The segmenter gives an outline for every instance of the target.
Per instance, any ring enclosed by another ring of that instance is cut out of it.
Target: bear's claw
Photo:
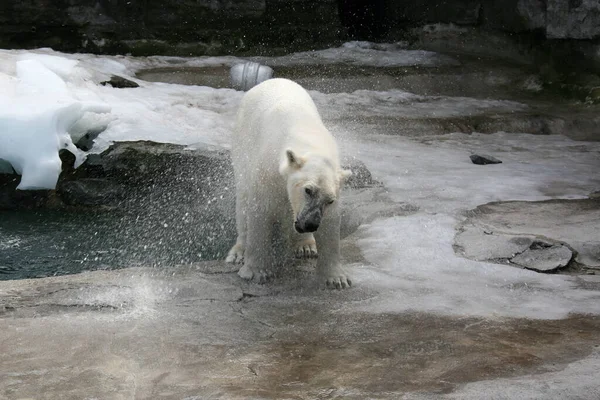
[[[333,274],[326,277],[325,280],[326,284],[329,289],[343,289],[352,287],[352,281],[345,273],[341,272],[338,274]]]
[[[297,258],[317,258],[318,255],[317,250],[317,244],[314,238],[310,237],[312,238],[296,243],[296,249],[294,252]]]
[[[316,258],[318,255],[316,245],[313,241],[312,243],[307,243],[299,244],[295,251],[295,254],[296,258]]]

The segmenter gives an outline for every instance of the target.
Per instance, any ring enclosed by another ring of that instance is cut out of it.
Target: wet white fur
[[[316,107],[310,96],[300,85],[285,79],[271,79],[260,84],[244,95],[238,114],[232,144],[232,156],[236,186],[236,220],[238,235],[236,243],[230,251],[226,261],[244,264],[238,274],[243,278],[264,282],[273,275],[276,262],[270,250],[274,222],[282,224],[284,234],[289,235],[287,243],[292,243],[297,255],[315,256],[318,247],[317,272],[330,287],[350,287],[350,281],[340,265],[338,199],[341,182],[351,173],[341,169],[336,141],[323,124]],[[304,205],[304,187],[310,184],[336,201],[326,208],[320,227],[314,234],[297,234],[293,228],[294,221]],[[289,153],[295,157],[294,162],[290,162]]]

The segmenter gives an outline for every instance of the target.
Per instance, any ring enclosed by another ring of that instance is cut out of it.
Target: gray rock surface
[[[573,255],[571,251],[567,246],[560,244],[551,244],[546,242],[534,241],[528,249],[512,258],[511,262],[520,266],[540,272],[550,272],[566,266],[571,260]]]
[[[537,270],[558,268],[567,264],[571,258],[571,247],[576,253],[574,260],[588,268],[600,268],[600,203],[600,199],[591,198],[578,200],[555,200],[535,202],[506,202],[492,203],[480,206],[472,212],[459,229],[455,239],[456,250],[468,258],[504,262],[511,259],[517,264]],[[550,242],[549,247],[537,246],[538,242]],[[560,242],[569,244],[561,247]]]
[[[518,0],[517,5],[517,10],[519,15],[523,18],[525,26],[529,29],[533,30],[536,29],[545,29],[546,25],[546,2],[541,0]]]
[[[429,23],[433,22],[454,23],[462,25],[475,25],[479,21],[482,2],[477,0],[458,0],[452,1],[427,0],[416,2],[406,2],[400,1],[388,3],[389,11],[389,18],[392,20],[398,20],[409,21],[417,23]]]
[[[591,39],[600,36],[600,3],[595,0],[573,0],[569,1],[559,0],[547,0],[547,18],[546,33],[549,38],[564,39],[570,38],[579,39]]]

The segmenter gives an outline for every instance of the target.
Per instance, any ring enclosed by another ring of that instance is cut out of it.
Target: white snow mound
[[[111,108],[101,103],[79,101],[72,97],[70,88],[63,78],[67,78],[75,72],[77,61],[55,56],[41,55],[22,56],[14,65],[15,77],[0,72],[0,159],[9,163],[16,172],[22,176],[18,189],[25,190],[54,189],[61,171],[61,161],[58,154],[61,149],[67,149],[76,156],[76,168],[84,161],[85,153],[76,148],[68,131],[87,113],[109,113]]]

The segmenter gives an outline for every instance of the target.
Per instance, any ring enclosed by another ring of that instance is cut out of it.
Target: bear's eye
[[[330,200],[326,203],[329,205],[333,204],[335,200]]]
[[[314,195],[313,194],[313,190],[311,188],[307,187],[305,189],[305,193],[310,196]]]

